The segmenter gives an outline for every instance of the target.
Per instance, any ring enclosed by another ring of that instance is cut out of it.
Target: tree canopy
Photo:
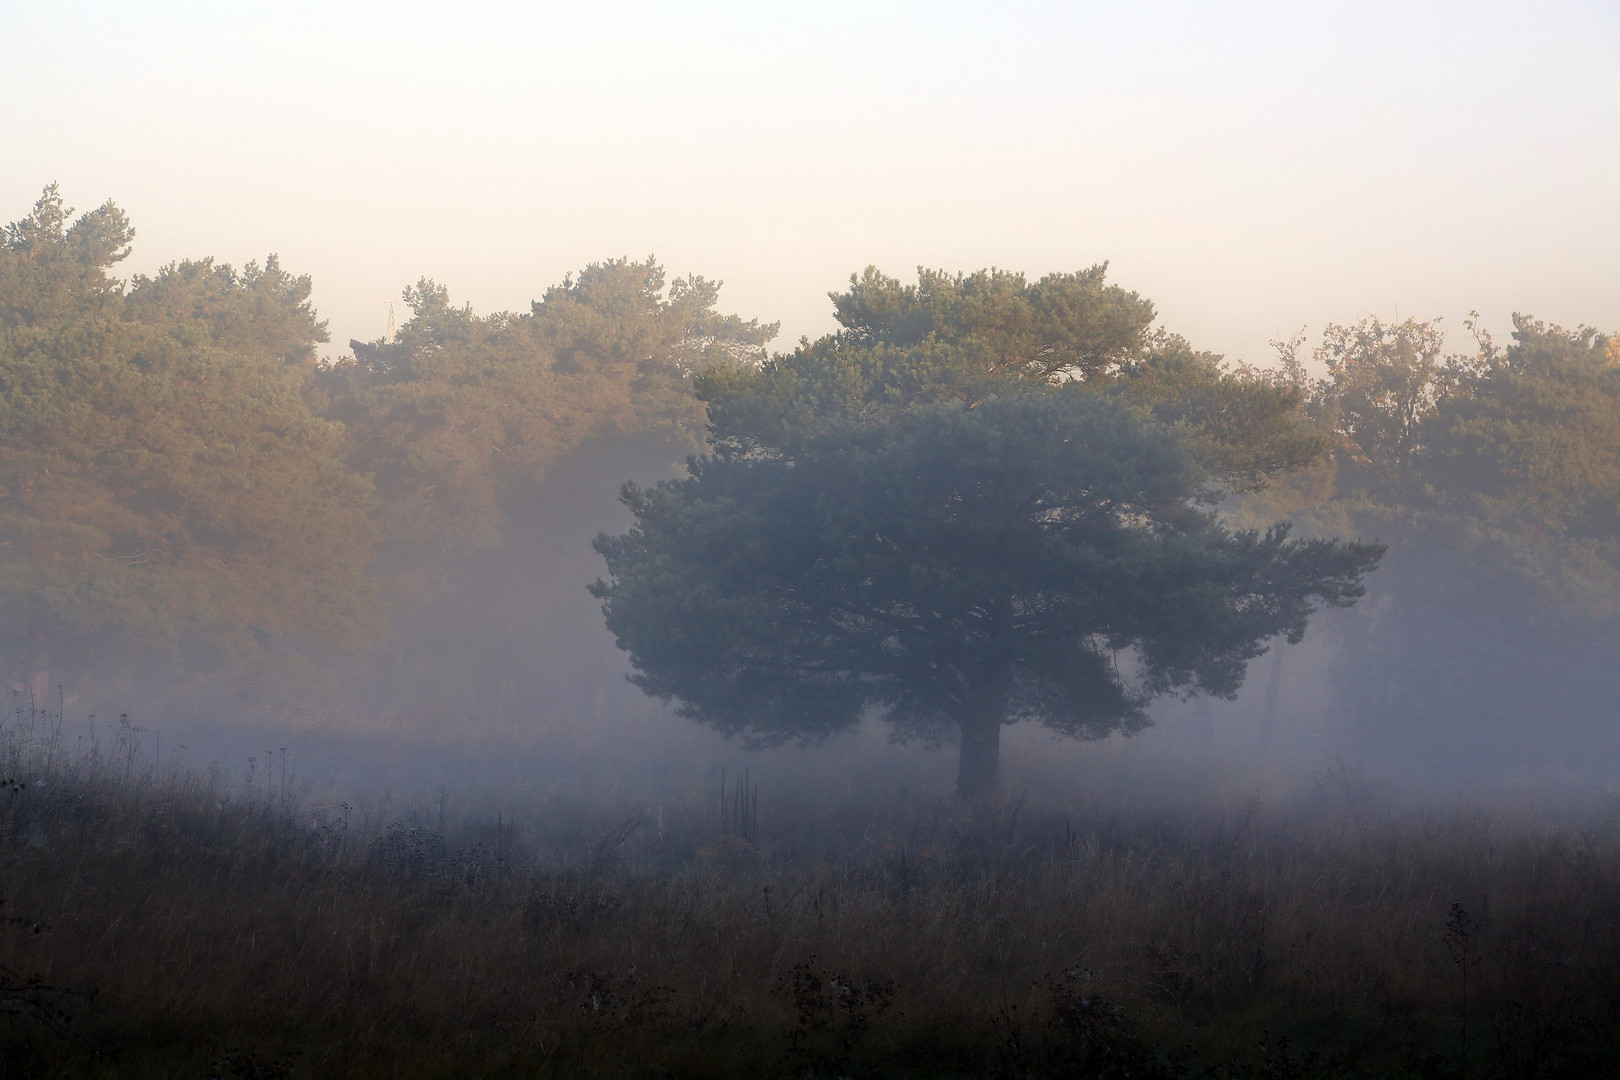
[[[480,316],[451,302],[448,289],[426,278],[404,293],[413,315],[390,341],[352,342],[353,358],[319,373],[327,415],[344,422],[349,433],[348,462],[374,477],[384,508],[389,566],[427,565],[501,544],[511,486],[536,479],[557,459],[594,438],[662,428],[674,435],[701,429],[701,407],[689,392],[691,375],[709,364],[759,358],[776,327],[717,313],[718,284],[693,276],[666,284],[663,269],[651,260],[597,263],[544,294],[527,313]]]
[[[311,279],[285,271],[274,254],[239,269],[208,258],[178,261],[125,283],[111,274],[134,240],[128,218],[112,203],[76,216],[51,186],[28,215],[0,233],[0,592],[10,616],[0,638],[6,675],[14,683],[121,686],[120,673],[139,672],[194,697],[202,675],[274,674],[279,693],[314,678],[334,649],[354,653],[386,639],[395,645],[475,554],[507,544],[506,523],[554,463],[595,440],[662,434],[664,461],[695,445],[702,409],[689,390],[693,374],[708,364],[758,358],[775,328],[717,313],[718,284],[695,276],[668,281],[656,261],[598,263],[543,293],[525,314],[476,315],[431,280],[405,290],[414,317],[387,341],[351,343],[354,355],[333,363],[315,358],[327,328],[313,308]],[[436,680],[467,694],[464,683],[441,673]]]
[[[691,462],[691,477],[625,493],[637,523],[627,535],[598,539],[612,580],[596,584],[610,628],[630,654],[639,685],[693,717],[762,742],[824,737],[876,708],[904,734],[960,734],[959,792],[971,800],[995,791],[1000,726],[1025,718],[1083,737],[1143,726],[1147,701],[1165,692],[1236,693],[1248,662],[1278,633],[1297,640],[1316,606],[1350,604],[1382,550],[1377,545],[1289,539],[1287,526],[1233,534],[1204,507],[1223,472],[1252,481],[1265,473],[1267,439],[1291,440],[1298,391],[1228,371],[1174,339],[1146,334],[1147,303],[1103,283],[1101,268],[1027,285],[1017,274],[925,275],[915,290],[870,271],[834,302],[846,330],[755,367],[718,368],[698,380],[711,408],[716,450]],[[1209,403],[1247,397],[1259,422],[1244,430]]]
[[[688,478],[630,495],[637,527],[608,543],[615,573],[603,596],[647,687],[728,730],[760,740],[810,738],[874,711],[921,738],[966,733],[945,677],[919,659],[929,650],[981,657],[975,700],[1002,700],[1003,714],[1086,735],[1140,725],[1153,694],[1227,694],[1265,636],[1294,633],[1308,609],[1350,601],[1374,550],[1309,537],[1377,536],[1391,545],[1357,615],[1330,623],[1331,722],[1369,749],[1431,761],[1413,737],[1457,761],[1461,746],[1521,747],[1527,723],[1602,741],[1620,681],[1620,348],[1613,336],[1516,317],[1511,338],[1450,351],[1438,320],[1328,326],[1311,370],[1294,342],[1277,371],[1230,363],[1157,326],[1151,302],[1110,282],[1104,265],[1034,279],[1000,269],[899,280],[869,269],[831,296],[838,332],[767,357],[774,327],[720,313],[717,282],[667,275],[652,258],[590,264],[517,312],[476,313],[429,278],[404,291],[412,316],[398,332],[327,361],[311,281],[269,256],[240,267],[195,257],[120,281],[134,231],[113,203],[75,214],[52,187],[0,236],[0,591],[9,617],[0,644],[11,683],[94,685],[125,702],[136,671],[172,703],[235,690],[252,671],[264,693],[332,704],[352,685],[381,713],[406,707],[527,717],[568,666],[570,708],[588,708],[614,659],[574,631],[586,616],[558,600],[592,575],[576,506],[625,475],[670,476],[676,458],[713,441]],[[1155,589],[1190,611],[1182,630],[1131,598]],[[766,679],[793,656],[818,657],[813,678]],[[1015,642],[1033,625],[1064,646]],[[835,647],[886,666],[837,665]],[[1086,566],[1095,606],[1074,599]]]
[[[954,275],[919,269],[919,284],[908,287],[872,268],[852,278],[848,292],[830,294],[842,330],[757,365],[714,365],[696,378],[697,393],[709,403],[708,420],[716,443],[730,448],[787,447],[832,418],[881,421],[934,401],[974,402],[988,395],[1047,389],[1072,381],[1146,410],[1186,438],[1215,482],[1248,491],[1319,456],[1322,441],[1302,425],[1303,387],[1243,366],[1228,367],[1217,354],[1196,351],[1181,337],[1152,329],[1152,303],[1106,281],[1106,263],[1078,273],[1049,275],[1031,283],[1024,275],[994,270]]]
[[[1316,356],[1325,375],[1311,383],[1307,412],[1329,451],[1322,462],[1232,509],[1251,523],[1287,514],[1313,532],[1373,531],[1391,544],[1363,617],[1340,624],[1333,654],[1333,706],[1345,731],[1428,760],[1425,743],[1459,764],[1523,743],[1528,728],[1539,728],[1549,761],[1569,752],[1613,714],[1620,617],[1620,345],[1588,327],[1566,330],[1518,314],[1510,342],[1499,344],[1474,326],[1474,348],[1450,353],[1439,320],[1386,323],[1376,319],[1327,328]]]
[[[341,464],[342,429],[309,413],[295,364],[306,357],[320,326],[306,317],[307,282],[282,276],[273,259],[242,274],[209,263],[174,265],[154,279],[138,278],[129,295],[107,271],[127,253],[134,231],[111,202],[73,220],[54,187],[47,189],[29,216],[7,228],[0,249],[0,592],[9,615],[3,632],[8,675],[26,681],[52,665],[77,667],[184,645],[218,655],[296,636],[329,643],[363,641],[380,618],[367,568],[375,540],[369,484]],[[199,303],[219,318],[198,320]]]

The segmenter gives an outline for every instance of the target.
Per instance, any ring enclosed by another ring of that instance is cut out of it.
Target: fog
[[[632,520],[616,496],[624,479],[650,483],[683,473],[685,448],[655,436],[600,440],[560,460],[533,489],[513,498],[507,545],[466,559],[424,603],[396,611],[393,632],[354,656],[324,655],[297,694],[281,696],[228,675],[192,697],[125,681],[106,694],[91,675],[60,707],[69,744],[111,743],[120,713],[137,729],[141,757],[155,767],[213,771],[230,787],[247,791],[273,773],[314,806],[349,801],[466,824],[500,815],[534,819],[565,805],[596,808],[712,803],[724,773],[751,776],[766,803],[829,808],[855,800],[948,797],[956,769],[954,744],[896,743],[878,720],[817,744],[749,750],[638,691],[586,585],[604,573],[590,539],[626,529]],[[1616,688],[1607,639],[1546,640],[1533,622],[1476,597],[1428,608],[1389,627],[1397,592],[1422,568],[1423,552],[1398,547],[1371,578],[1368,595],[1350,610],[1318,612],[1300,645],[1273,639],[1234,700],[1159,698],[1150,709],[1152,725],[1140,734],[1089,741],[1061,737],[1028,722],[1007,728],[1002,756],[1004,792],[1041,804],[1200,815],[1250,804],[1340,812],[1351,806],[1581,817],[1611,805],[1617,791]],[[37,690],[35,704],[55,711],[54,690]]]
[[[848,1077],[1519,1080],[1620,1076],[1620,6],[1608,0],[1381,3],[604,3],[0,3],[0,689],[0,1075],[285,1080],[306,1076]]]

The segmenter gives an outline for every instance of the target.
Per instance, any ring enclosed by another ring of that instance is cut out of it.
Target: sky
[[[1163,325],[1206,349],[1265,363],[1270,340],[1364,318],[1445,317],[1459,349],[1470,308],[1500,332],[1516,310],[1557,323],[1620,331],[1620,5],[1610,0],[1523,3],[1080,2],[550,3],[101,3],[0,0],[1,222],[21,218],[50,181],[81,211],[110,198],[131,214],[138,237],[125,274],[210,255],[237,265],[276,251],[287,269],[313,276],[315,305],[331,325],[330,356],[383,333],[401,289],[426,275],[481,312],[522,308],[571,271],[603,258],[656,256],[671,272],[724,280],[721,308],[783,324],[778,347],[833,329],[828,293],[868,264],[906,278],[920,265],[954,271],[993,266],[1039,275],[1109,261],[1111,280],[1155,300]]]

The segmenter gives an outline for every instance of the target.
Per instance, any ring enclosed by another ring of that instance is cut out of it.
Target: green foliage
[[[647,692],[680,702],[683,713],[760,742],[823,738],[876,708],[903,734],[962,732],[962,794],[973,798],[994,788],[999,725],[1024,718],[1088,738],[1142,726],[1146,701],[1163,692],[1235,694],[1247,663],[1277,633],[1297,640],[1316,606],[1350,604],[1382,550],[1376,545],[1289,541],[1287,526],[1233,534],[1196,505],[1213,497],[1209,481],[1250,487],[1317,452],[1318,441],[1298,431],[1301,390],[1194,352],[1179,338],[1146,335],[1151,305],[1104,283],[1100,267],[1027,285],[1022,277],[993,271],[953,278],[924,272],[913,289],[870,270],[834,301],[845,330],[756,367],[720,366],[698,378],[717,440],[714,455],[693,461],[691,478],[624,493],[637,522],[630,534],[597,540],[613,580],[594,587]]]
[[[993,270],[955,276],[919,269],[919,285],[909,287],[870,268],[852,280],[849,292],[831,295],[842,330],[756,367],[721,366],[697,379],[698,395],[708,401],[710,425],[717,442],[739,446],[786,446],[836,418],[882,419],[934,401],[966,401],[1066,379],[1102,378],[1140,349],[1153,316],[1151,303],[1104,282],[1104,265],[1079,274],[1052,275],[1030,285],[1022,275]]]
[[[1502,350],[1488,344],[1476,365],[1462,377],[1456,391],[1442,398],[1429,425],[1431,448],[1423,471],[1442,513],[1466,520],[1497,561],[1534,587],[1542,606],[1582,620],[1608,620],[1620,614],[1620,347],[1590,328],[1567,331],[1518,315],[1511,346]]]
[[[208,258],[176,262],[124,285],[109,269],[128,253],[134,230],[112,203],[75,217],[52,186],[29,215],[0,233],[0,596],[9,617],[0,639],[12,684],[72,683],[91,670],[102,688],[117,683],[119,669],[195,690],[187,675],[260,670],[289,692],[287,656],[362,648],[390,629],[395,644],[417,640],[397,616],[421,613],[397,601],[429,598],[469,565],[466,557],[506,545],[508,521],[534,522],[522,506],[554,463],[592,442],[613,438],[670,456],[672,443],[697,444],[703,409],[690,392],[691,376],[708,366],[756,362],[776,328],[717,313],[718,284],[694,277],[669,281],[654,260],[598,263],[548,291],[524,314],[476,315],[430,280],[405,291],[414,316],[390,341],[354,344],[354,358],[318,365],[314,349],[328,337],[310,302],[311,280],[285,271],[274,255],[238,270]]]
[[[1343,625],[1335,654],[1336,706],[1370,740],[1416,740],[1462,765],[1464,743],[1484,756],[1522,743],[1526,723],[1545,717],[1570,744],[1544,749],[1551,761],[1578,750],[1610,713],[1620,606],[1620,347],[1589,328],[1567,331],[1516,315],[1512,343],[1502,346],[1477,331],[1473,354],[1447,354],[1439,321],[1386,324],[1371,318],[1351,327],[1329,326],[1317,355],[1327,374],[1312,386],[1308,409],[1329,450],[1324,462],[1234,506],[1231,520],[1255,522],[1288,515],[1311,531],[1380,535],[1391,546],[1363,618]]]
[[[1105,263],[1078,273],[1049,275],[1031,284],[1020,274],[991,270],[956,276],[920,269],[918,285],[908,287],[870,267],[832,298],[842,330],[757,366],[718,365],[697,378],[698,395],[708,401],[712,433],[719,443],[740,449],[789,446],[836,418],[861,418],[878,422],[929,402],[978,400],[1076,381],[1148,411],[1189,440],[1213,481],[1246,492],[1317,457],[1322,441],[1301,427],[1301,387],[1242,366],[1229,369],[1218,355],[1194,351],[1182,337],[1149,330],[1154,314],[1150,301],[1105,282]]]
[[[1484,587],[1502,598],[1561,618],[1604,619],[1620,613],[1620,348],[1590,328],[1566,331],[1517,315],[1512,345],[1503,348],[1481,334],[1477,355],[1446,355],[1439,321],[1387,325],[1371,318],[1353,327],[1329,326],[1318,354],[1328,372],[1312,389],[1311,411],[1331,450],[1325,490],[1292,493],[1294,506],[1307,513],[1353,519],[1407,537],[1411,545],[1450,550],[1451,569],[1428,588],[1448,592],[1446,578],[1469,580],[1467,586],[1450,585],[1451,594]]]
[[[693,372],[715,363],[757,359],[776,327],[716,313],[717,283],[690,277],[665,285],[664,271],[651,259],[595,264],[545,293],[526,314],[479,315],[451,303],[447,288],[425,279],[404,293],[414,315],[390,342],[352,343],[354,358],[321,371],[317,379],[329,416],[343,421],[349,430],[348,463],[373,477],[382,500],[390,568],[437,565],[445,558],[500,546],[510,498],[540,477],[555,460],[595,438],[658,429],[689,433],[701,426],[701,408],[687,386]]]
[[[191,645],[212,653],[257,648],[291,636],[330,642],[357,642],[377,627],[379,614],[366,570],[374,540],[368,484],[340,463],[341,429],[310,414],[302,398],[302,378],[286,363],[306,354],[318,325],[307,319],[307,282],[282,275],[273,259],[242,274],[206,263],[174,266],[127,297],[107,270],[127,252],[132,230],[112,203],[73,220],[52,186],[27,218],[8,227],[0,256],[0,591],[8,617],[3,633],[8,675],[32,678],[48,666],[79,670],[119,654]],[[299,326],[307,335],[260,333],[265,326]],[[212,305],[213,322],[193,318],[198,305]],[[236,317],[248,309],[260,313],[257,323]],[[193,287],[214,300],[183,297]]]
[[[844,341],[864,345],[886,345],[907,349],[932,340],[952,342],[972,356],[976,368],[985,375],[1044,381],[1055,377],[1096,378],[1130,358],[1154,318],[1153,305],[1136,294],[1105,284],[1106,264],[1098,264],[1076,274],[1050,274],[1030,284],[1022,274],[993,269],[954,275],[919,268],[917,286],[906,286],[870,267],[860,276],[852,276],[849,293],[831,294]]]
[[[1219,355],[1195,351],[1182,337],[1160,332],[1151,337],[1139,355],[1121,366],[1106,393],[1149,411],[1155,419],[1174,428],[1199,457],[1205,469],[1225,487],[1249,494],[1263,489],[1276,478],[1311,464],[1323,453],[1324,440],[1309,429],[1301,412],[1305,391],[1297,380],[1245,366],[1227,367]]]
[[[972,723],[987,704],[1002,719],[1030,718],[1071,734],[1095,736],[1145,723],[1141,707],[1153,693],[1192,688],[1230,696],[1264,640],[1280,632],[1298,638],[1315,603],[1344,604],[1360,593],[1355,581],[1377,558],[1372,547],[1288,542],[1285,529],[1233,535],[1191,504],[1202,476],[1169,433],[1076,386],[1046,394],[989,399],[970,409],[944,403],[914,411],[904,425],[848,425],[810,439],[790,458],[722,455],[697,461],[691,479],[626,492],[638,526],[629,535],[599,540],[615,584],[599,586],[611,628],[631,653],[641,686],[728,730],[770,740],[813,737],[854,724],[866,705],[880,704],[903,729]],[[1120,653],[1134,653],[1139,669],[1133,686],[1117,670]]]
[[[1437,321],[1421,322],[1411,318],[1394,327],[1370,317],[1353,327],[1329,325],[1317,357],[1325,363],[1329,374],[1318,390],[1319,417],[1336,437],[1342,487],[1384,496],[1404,494],[1418,456],[1425,450],[1425,428],[1445,394],[1455,389],[1467,363],[1443,356],[1444,335]]]
[[[281,269],[278,257],[272,253],[262,267],[252,260],[239,272],[210,258],[170,263],[153,278],[138,276],[133,280],[125,303],[131,319],[164,325],[190,345],[210,345],[229,352],[277,358],[307,374],[315,365],[315,344],[329,341],[325,321],[317,319],[309,299],[313,287],[309,275],[294,276]]]

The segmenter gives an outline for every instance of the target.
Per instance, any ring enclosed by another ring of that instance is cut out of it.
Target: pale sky
[[[1269,339],[1363,317],[1445,316],[1461,348],[1461,315],[1475,307],[1498,329],[1513,311],[1620,331],[1620,2],[1585,2],[897,3],[359,3],[0,2],[0,222],[19,219],[51,180],[82,211],[111,197],[131,215],[139,235],[125,273],[208,254],[235,264],[276,251],[289,271],[311,274],[336,355],[384,330],[389,300],[426,275],[478,310],[520,309],[571,270],[608,257],[656,255],[671,272],[723,279],[722,308],[784,323],[779,346],[832,329],[827,293],[868,263],[905,278],[919,265],[962,271],[993,265],[1037,275],[1110,260],[1112,280],[1155,300],[1164,325],[1231,357],[1266,361]]]

